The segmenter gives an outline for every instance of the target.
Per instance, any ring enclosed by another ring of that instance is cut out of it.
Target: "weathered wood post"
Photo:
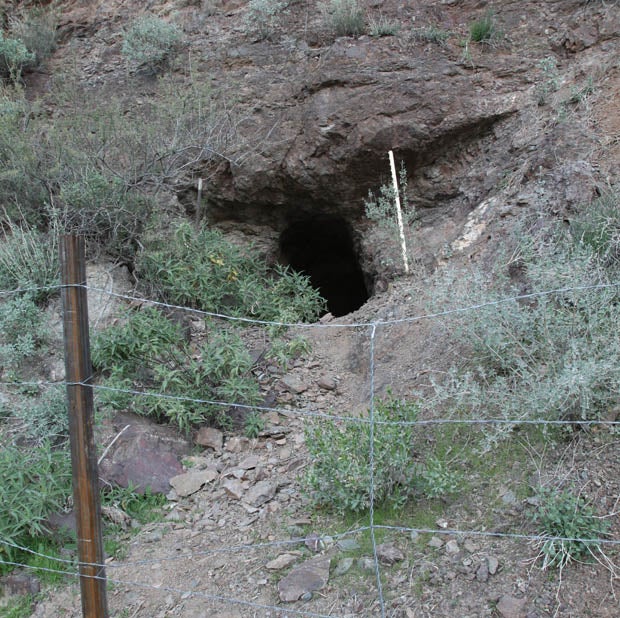
[[[93,432],[94,407],[92,385],[92,368],[90,356],[85,263],[83,238],[66,234],[61,240],[60,253],[62,276],[62,294],[66,378],[69,416],[74,506],[76,517],[79,567],[82,608],[84,618],[108,618],[100,501],[96,451]]]

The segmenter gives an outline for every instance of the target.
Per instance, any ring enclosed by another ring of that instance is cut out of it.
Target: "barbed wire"
[[[572,537],[551,535],[531,534],[456,528],[426,528],[379,524],[358,527],[343,533],[324,535],[317,538],[326,550],[331,547],[334,540],[346,538],[375,530],[422,534],[437,536],[448,536],[462,538],[475,537],[505,540],[537,542],[542,541],[572,542],[586,544],[596,544],[610,546],[620,546],[620,540],[601,537]],[[121,569],[129,567],[137,567],[170,562],[179,562],[198,559],[214,555],[279,548],[304,544],[308,537],[303,536],[290,539],[229,546],[221,546],[179,555],[164,556],[157,558],[104,563],[84,562],[43,553],[0,538],[0,544],[49,561],[73,566],[98,567],[109,569]],[[13,562],[17,566],[37,568],[25,563]],[[617,517],[618,513],[613,513],[609,515]],[[373,553],[376,553],[376,544],[373,548]]]
[[[68,288],[81,288],[132,302],[188,312],[203,316],[230,321],[266,326],[273,326],[293,328],[366,328],[373,325],[380,326],[386,326],[431,319],[478,310],[484,308],[536,298],[558,294],[592,290],[606,290],[620,287],[620,282],[605,283],[570,286],[535,292],[510,296],[494,300],[441,311],[394,319],[359,322],[320,322],[312,323],[275,321],[236,316],[215,312],[206,311],[198,309],[116,292],[83,284],[76,284],[22,288],[6,291],[0,291],[0,296],[35,291]]]
[[[19,382],[11,381],[0,381],[0,386],[18,387],[23,386],[39,387],[46,386],[58,387],[75,386],[86,386],[91,388],[95,391],[105,391],[191,403],[243,409],[250,411],[274,412],[287,417],[295,416],[379,426],[426,426],[452,424],[457,425],[532,425],[555,426],[578,426],[586,428],[590,426],[620,426],[620,421],[604,419],[589,419],[581,420],[506,418],[477,418],[473,419],[453,418],[444,418],[422,419],[408,421],[372,420],[368,417],[350,416],[326,413],[300,408],[287,408],[213,400],[203,399],[180,395],[175,395],[153,391],[145,391],[134,389],[128,389],[93,383],[89,381],[74,382],[26,381]]]

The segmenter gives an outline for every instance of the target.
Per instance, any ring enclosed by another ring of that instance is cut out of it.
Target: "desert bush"
[[[434,26],[427,26],[429,27],[417,28],[412,29],[412,35],[414,39],[421,41],[443,45],[450,36],[450,32]]]
[[[369,190],[367,199],[364,200],[365,212],[367,218],[375,222],[386,229],[398,234],[398,228],[395,197],[395,191],[393,183],[381,185],[377,194]],[[416,217],[416,211],[414,205],[410,203],[407,198],[407,190],[408,182],[406,168],[402,164],[398,174],[399,190],[403,224],[406,227],[411,227],[415,221]]]
[[[321,6],[324,21],[330,30],[337,36],[358,36],[364,33],[366,26],[364,14],[363,10],[356,0],[329,0]]]
[[[99,392],[102,403],[116,409],[130,409],[140,414],[153,417],[160,421],[170,422],[186,433],[195,425],[207,422],[228,426],[227,407],[212,402],[226,402],[250,405],[258,403],[260,393],[257,382],[251,372],[253,361],[237,332],[213,328],[199,350],[193,351],[187,342],[180,327],[156,308],[147,308],[129,316],[125,322],[102,331],[93,341],[93,366],[107,377],[102,384],[107,388]]]
[[[443,403],[456,414],[506,419],[533,419],[589,421],[604,419],[609,409],[617,405],[620,379],[617,369],[620,358],[620,340],[616,326],[620,318],[619,293],[609,259],[610,236],[593,231],[591,219],[584,229],[583,219],[574,222],[573,230],[579,230],[579,235],[567,234],[561,229],[543,231],[520,244],[518,260],[507,271],[498,269],[489,277],[459,272],[451,275],[435,288],[438,295],[446,294],[457,306],[482,305],[474,310],[456,314],[444,324],[455,337],[457,345],[468,351],[470,360],[466,368],[451,372],[448,379],[435,386]],[[503,430],[493,429],[491,435],[497,438],[510,430],[510,425],[503,425]],[[604,229],[612,229],[614,218],[602,217]],[[521,296],[525,291],[530,297],[504,302],[505,297]],[[609,285],[598,290],[592,286]]]
[[[236,138],[236,113],[217,101],[208,83],[184,83],[182,89],[172,78],[157,81],[158,96],[141,107],[139,116],[127,112],[126,103],[114,97],[103,100],[67,76],[58,77],[49,96],[56,107],[66,110],[51,122],[40,112],[37,104],[29,102],[18,90],[4,87],[0,91],[0,200],[11,221],[24,221],[42,230],[57,220],[71,230],[84,232],[106,252],[125,261],[131,260],[144,224],[148,223],[153,202],[162,189],[168,190],[189,170],[199,166],[204,174],[223,157],[237,161],[248,144]]]
[[[182,32],[178,26],[151,15],[146,15],[136,19],[125,33],[121,53],[133,68],[151,73],[156,73],[164,69],[169,62],[182,38]]]
[[[45,390],[39,398],[21,398],[17,403],[13,412],[13,417],[21,421],[21,429],[26,437],[38,444],[48,441],[56,446],[68,440],[69,436],[69,419],[65,387],[52,387]]]
[[[606,537],[610,528],[610,522],[598,516],[592,504],[587,502],[584,496],[570,491],[543,487],[538,490],[536,497],[536,507],[531,517],[544,537],[553,537],[542,541],[540,549],[543,570],[549,568],[561,569],[573,560],[594,559],[600,562],[601,544],[597,540]]]
[[[366,217],[377,224],[387,237],[386,248],[398,247],[397,253],[401,254],[401,244],[396,205],[394,185],[391,183],[382,185],[376,194],[370,189],[368,193],[368,197],[364,200],[364,204]],[[412,241],[411,234],[414,227],[417,215],[414,205],[410,203],[407,197],[407,189],[408,183],[406,170],[403,163],[398,173],[399,192],[403,230],[407,244],[407,251],[411,260]]]
[[[136,275],[147,292],[168,303],[192,307],[206,311],[267,320],[293,322],[312,321],[317,318],[325,304],[317,291],[311,286],[307,277],[283,268],[277,268],[274,273],[269,273],[266,265],[252,255],[228,243],[219,231],[204,226],[198,231],[186,223],[180,223],[171,239],[159,239],[150,244],[145,244],[145,249],[138,256],[136,263]]]
[[[306,427],[305,440],[310,456],[311,465],[303,480],[305,490],[315,504],[343,513],[347,511],[360,512],[369,509],[371,496],[371,466],[370,451],[371,429],[368,419],[352,418],[346,421],[318,420]],[[419,493],[432,497],[452,491],[456,488],[456,477],[450,473],[444,463],[436,459],[429,460],[429,466],[413,461],[415,430],[412,424],[417,418],[419,409],[417,404],[400,400],[390,396],[384,400],[377,402],[374,412],[373,444],[374,464],[372,471],[375,503],[399,507]]]
[[[128,262],[132,261],[138,246],[138,241],[151,214],[152,204],[149,198],[127,187],[120,178],[107,176],[95,170],[81,170],[81,178],[61,184],[55,203],[58,205],[55,214],[63,230],[84,236],[88,240],[105,249],[108,255]]]
[[[400,29],[400,25],[397,21],[389,19],[382,15],[377,18],[371,17],[369,20],[369,34],[373,37],[392,36],[397,34]]]
[[[36,145],[38,137],[36,106],[26,100],[23,89],[12,89],[0,85],[0,199],[6,219],[15,222],[26,220],[28,224],[39,225],[43,219],[40,210],[48,195],[44,182],[33,176],[47,167],[42,166],[41,155],[45,146],[40,141],[38,151]]]
[[[488,44],[499,41],[502,37],[502,33],[498,26],[493,12],[489,11],[479,19],[472,22],[469,26],[469,40],[474,42]]]
[[[26,360],[35,356],[47,340],[49,335],[46,322],[42,312],[30,295],[14,295],[0,301],[0,366],[4,371],[6,377],[14,377]]]
[[[27,226],[20,227],[11,223],[8,219],[4,222],[11,231],[0,242],[0,290],[7,291],[21,289],[28,290],[30,297],[39,303],[45,302],[49,297],[58,294],[60,279],[60,270],[58,246],[58,229],[53,229],[48,233],[43,233]]]
[[[35,55],[27,49],[26,45],[19,39],[11,38],[6,38],[0,29],[0,77],[9,78],[13,81],[18,81],[24,68],[35,63]]]
[[[611,189],[606,192],[591,206],[570,221],[571,236],[577,242],[589,247],[600,259],[603,267],[612,274],[616,274],[620,268],[620,196],[616,189]]]
[[[56,38],[57,16],[54,10],[50,10],[50,8],[36,7],[27,12],[23,18],[11,20],[11,30],[24,45],[33,56],[33,65],[39,65],[50,57],[56,46]]]
[[[266,39],[273,35],[274,31],[278,27],[282,13],[286,10],[287,4],[276,0],[251,0],[248,4],[248,11],[245,18],[246,29],[250,32],[258,36],[260,40]]]
[[[68,451],[53,449],[48,441],[36,448],[25,450],[6,444],[0,448],[0,502],[3,506],[0,510],[0,557],[11,559],[18,551],[5,543],[30,546],[34,544],[33,539],[41,538],[48,532],[45,523],[50,512],[64,508],[71,493],[71,465]]]

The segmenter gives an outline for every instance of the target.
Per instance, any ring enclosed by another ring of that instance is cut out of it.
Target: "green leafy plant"
[[[358,36],[364,33],[366,28],[366,24],[363,10],[356,0],[329,0],[321,6],[324,21],[332,32],[338,36]]]
[[[315,504],[343,513],[348,511],[359,512],[367,510],[370,505],[371,494],[370,425],[367,419],[352,419],[345,421],[320,420],[306,428],[305,441],[310,455],[311,465],[303,480],[304,488]],[[436,496],[453,489],[456,483],[449,480],[447,470],[434,459],[429,468],[414,461],[414,427],[411,423],[417,419],[418,411],[417,404],[390,397],[377,403],[374,413],[373,447],[374,463],[372,475],[375,501],[377,505],[385,504],[398,507],[411,498],[418,492]]]
[[[154,493],[149,486],[142,492],[137,491],[136,487],[130,484],[128,487],[113,487],[106,490],[102,491],[101,502],[102,506],[113,506],[119,508],[131,518],[141,524],[149,523],[163,519],[163,513],[162,508],[167,502],[165,495],[160,493]]]
[[[6,601],[2,609],[4,618],[30,618],[32,615],[34,607],[34,598],[30,595],[21,595],[17,597]]]
[[[9,222],[11,232],[0,241],[0,289],[8,291],[19,289],[26,289],[32,298],[39,303],[43,303],[50,297],[59,293],[60,271],[58,245],[58,240],[55,230],[49,234],[43,234],[30,227],[21,227]]]
[[[366,217],[377,224],[378,228],[383,232],[383,238],[381,239],[389,251],[393,254],[397,252],[402,260],[400,231],[398,221],[395,190],[393,183],[381,185],[377,194],[370,190],[364,204]],[[407,188],[408,184],[406,168],[403,163],[398,173],[400,203],[401,207],[401,218],[403,226],[403,233],[405,237],[409,259],[411,258],[412,238],[412,233],[417,215],[414,205],[410,203],[407,197]]]
[[[38,399],[23,398],[18,401],[13,412],[14,418],[21,420],[23,429],[24,435],[37,443],[49,441],[56,445],[67,441],[69,437],[69,420],[65,388],[53,387],[45,390]]]
[[[33,56],[33,64],[37,66],[49,58],[56,47],[57,29],[58,18],[56,12],[48,7],[34,7],[25,14],[23,18],[11,20],[11,30],[24,45]]]
[[[620,197],[615,189],[611,189],[606,192],[589,207],[570,220],[571,235],[573,239],[591,249],[600,260],[602,266],[613,275],[620,269]]]
[[[173,423],[182,431],[189,432],[194,425],[209,421],[228,426],[227,406],[216,402],[242,403],[250,406],[260,400],[258,384],[251,373],[253,361],[237,332],[213,328],[204,344],[196,351],[192,350],[183,335],[181,328],[157,309],[149,308],[130,315],[124,323],[109,328],[98,335],[93,343],[93,365],[106,376],[105,388],[100,395],[102,403],[116,409],[131,409],[138,413]]]
[[[560,83],[556,60],[552,56],[548,56],[539,61],[538,65],[543,75],[543,81],[536,86],[536,93],[538,105],[542,106],[547,102],[549,95],[557,90]]]
[[[366,217],[388,230],[398,232],[397,217],[395,199],[395,191],[392,183],[382,185],[377,194],[369,190],[367,199],[364,202]],[[403,163],[398,173],[399,189],[403,223],[404,226],[409,227],[414,223],[416,216],[416,211],[414,205],[409,203],[407,196],[407,190],[408,182],[406,169]]]
[[[254,412],[247,415],[245,419],[244,424],[245,435],[250,438],[257,438],[261,432],[265,429],[265,423],[264,419],[261,414],[257,412]]]
[[[35,63],[35,55],[27,49],[26,45],[19,39],[6,38],[1,30],[0,32],[0,77],[9,78],[15,82],[19,80],[22,70],[26,67]]]
[[[373,37],[394,36],[400,31],[400,23],[394,20],[390,20],[381,14],[378,18],[371,17],[369,20],[369,34]]]
[[[500,35],[494,16],[492,12],[488,12],[484,16],[470,24],[469,31],[470,40],[474,42],[483,43],[489,43],[498,38]]]
[[[278,26],[282,15],[288,5],[284,2],[276,0],[251,0],[248,4],[245,20],[246,27],[248,31],[257,35],[260,41],[271,37]]]
[[[597,557],[596,555],[602,553],[599,540],[608,534],[610,528],[609,521],[597,516],[593,506],[587,502],[583,496],[567,490],[561,491],[555,488],[539,488],[536,498],[538,503],[532,516],[542,535],[551,537],[541,543],[542,569],[555,568],[562,569],[571,561]]]
[[[138,255],[135,272],[147,292],[168,303],[193,307],[206,311],[273,321],[292,322],[315,321],[324,306],[324,301],[310,283],[308,278],[293,271],[279,267],[273,272],[269,272],[266,265],[254,257],[250,251],[245,252],[227,242],[219,231],[204,226],[198,231],[185,223],[178,225],[172,239],[158,240],[145,245],[145,250]]]
[[[422,494],[430,498],[436,498],[448,494],[454,493],[458,490],[461,480],[461,476],[457,473],[449,468],[446,462],[435,456],[431,456],[426,460],[424,465],[420,468],[417,482]]]
[[[0,365],[5,372],[12,372],[13,378],[26,359],[31,359],[41,350],[48,339],[49,333],[42,311],[28,295],[12,296],[0,303]]]
[[[47,533],[45,521],[52,510],[62,510],[71,492],[70,456],[67,451],[53,449],[49,443],[43,443],[36,448],[23,450],[11,445],[5,444],[0,450],[0,503],[4,506],[0,510],[0,557],[10,559],[19,551],[7,543],[23,546],[34,546]],[[0,573],[5,568],[0,564]]]
[[[133,68],[151,73],[157,73],[166,67],[169,62],[182,38],[182,32],[178,26],[167,22],[153,15],[138,17],[125,33],[121,52]]]

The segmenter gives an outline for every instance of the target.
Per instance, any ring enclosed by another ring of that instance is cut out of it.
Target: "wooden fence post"
[[[76,517],[82,610],[84,618],[108,618],[99,486],[96,451],[93,432],[94,407],[92,385],[92,368],[90,356],[85,263],[83,238],[66,234],[61,240],[62,295],[66,379],[69,414],[74,506]]]

